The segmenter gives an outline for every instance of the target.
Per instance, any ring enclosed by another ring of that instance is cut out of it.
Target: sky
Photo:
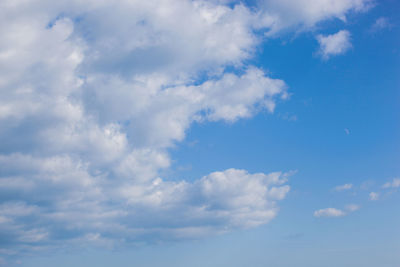
[[[203,266],[308,267],[361,266],[399,267],[400,260],[400,2],[393,0],[261,0],[246,1],[224,0],[122,0],[118,1],[106,0],[2,0],[0,4],[0,266],[43,267],[63,266],[170,267]]]

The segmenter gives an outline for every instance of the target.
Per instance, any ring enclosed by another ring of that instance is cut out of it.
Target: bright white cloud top
[[[255,11],[239,3],[229,6],[217,1],[41,1],[35,2],[7,0],[0,3],[0,23],[8,27],[0,27],[0,138],[7,141],[0,143],[0,189],[3,202],[0,207],[0,223],[9,251],[18,252],[70,243],[99,242],[110,244],[148,239],[172,239],[197,237],[265,224],[277,215],[278,201],[284,199],[289,190],[286,173],[249,173],[245,170],[231,169],[212,173],[193,182],[163,180],[159,172],[171,165],[168,149],[184,139],[186,131],[194,122],[221,121],[234,122],[239,119],[248,118],[263,110],[273,112],[278,101],[288,97],[285,82],[267,75],[263,70],[247,64],[263,37],[255,33],[260,30],[270,36],[291,28],[305,30],[313,28],[318,21],[334,18],[346,19],[346,12],[366,10],[369,1],[312,1],[310,9],[304,9],[304,1],[266,1]],[[324,57],[343,53],[351,46],[347,30],[333,35],[318,37]],[[343,216],[344,212],[334,209],[316,211],[316,216]]]

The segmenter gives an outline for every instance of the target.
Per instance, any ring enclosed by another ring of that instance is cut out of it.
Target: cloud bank
[[[169,167],[171,162],[168,150],[182,141],[191,124],[212,121],[226,121],[232,123],[240,119],[249,118],[261,111],[273,112],[277,103],[288,96],[286,82],[268,76],[264,71],[247,63],[264,38],[291,29],[312,29],[319,21],[336,18],[344,20],[348,12],[366,10],[369,1],[312,1],[310,9],[304,9],[304,3],[293,1],[265,1],[253,8],[234,1],[64,1],[26,1],[4,0],[0,4],[0,31],[0,139],[5,141],[0,143],[0,234],[3,241],[1,254],[8,255],[71,244],[93,243],[110,245],[148,240],[194,238],[264,224],[276,216],[278,209],[277,202],[284,199],[289,190],[286,173],[249,173],[245,170],[231,169],[211,173],[193,182],[163,180],[159,172]],[[338,51],[326,43],[327,54]]]

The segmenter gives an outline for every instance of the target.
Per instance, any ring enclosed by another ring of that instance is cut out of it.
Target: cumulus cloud
[[[346,17],[349,12],[363,12],[372,7],[372,1],[368,0],[264,0],[259,2],[262,7],[264,19],[262,21],[270,28],[266,35],[274,35],[284,30],[293,29],[303,31],[313,29],[317,26],[319,22],[326,20],[339,19],[346,22]]]
[[[2,196],[9,194],[8,199],[0,207],[0,223],[6,247],[10,249],[17,249],[35,246],[55,245],[59,246],[78,241],[82,244],[89,243],[113,245],[123,242],[133,242],[141,240],[155,241],[161,238],[167,239],[196,238],[227,232],[233,229],[254,227],[266,223],[275,217],[278,211],[277,201],[282,200],[289,191],[289,186],[284,184],[287,179],[287,174],[277,173],[266,174],[260,173],[250,174],[244,170],[231,169],[221,172],[214,172],[192,183],[181,181],[176,182],[166,181],[157,178],[149,183],[142,183],[135,180],[114,182],[105,177],[93,176],[87,173],[87,168],[83,166],[70,170],[71,166],[54,168],[54,164],[64,164],[57,159],[44,159],[35,162],[29,174],[22,171],[25,180],[33,182],[33,189],[24,192],[23,202],[19,191],[10,192],[2,191]],[[19,155],[14,155],[13,162],[20,164],[27,159]],[[39,207],[29,203],[40,203]],[[69,179],[76,179],[70,183]]]
[[[368,1],[328,1],[322,6],[317,0],[311,3],[312,9],[304,9],[304,3],[291,6],[295,1],[266,1],[254,9],[236,1],[94,1],[22,1],[4,0],[0,4],[0,29],[0,139],[5,141],[0,143],[0,230],[7,255],[61,245],[91,243],[109,245],[147,240],[190,238],[225,232],[233,229],[254,227],[267,222],[277,215],[279,202],[288,194],[287,174],[281,172],[266,174],[233,169],[212,173],[192,182],[163,180],[159,173],[171,165],[169,149],[185,138],[186,131],[192,124],[210,121],[226,121],[232,123],[240,119],[249,118],[262,111],[273,113],[277,102],[288,97],[286,82],[269,76],[262,70],[247,63],[264,37],[260,32],[270,35],[292,27],[311,28],[320,21],[336,17],[343,19],[350,10],[363,11]]]
[[[396,188],[400,187],[400,178],[392,178],[394,179],[390,182],[385,183],[382,187],[385,188]]]
[[[344,210],[339,209],[335,208],[327,208],[316,210],[314,213],[314,217],[341,217],[358,210],[361,207],[355,204],[350,204],[345,206]]]
[[[351,184],[346,184],[338,186],[337,186],[333,189],[336,191],[342,191],[349,190],[354,186]]]
[[[145,1],[122,1],[117,3],[110,1],[64,1],[50,2],[2,1],[0,11],[1,34],[0,47],[0,138],[7,141],[0,144],[0,229],[4,247],[15,253],[74,242],[110,244],[148,240],[190,238],[225,232],[238,228],[253,227],[267,222],[276,216],[278,209],[277,202],[286,196],[290,186],[284,185],[287,175],[282,173],[250,174],[246,171],[233,169],[212,173],[194,182],[161,180],[160,171],[171,165],[168,149],[184,138],[191,123],[222,120],[230,122],[249,117],[263,110],[273,113],[277,99],[287,98],[285,82],[269,77],[261,69],[243,64],[252,54],[259,41],[251,26],[252,11],[240,3],[231,7],[210,2],[190,1]],[[236,70],[227,72],[227,65]]]
[[[343,54],[347,51],[352,47],[350,39],[350,34],[351,33],[346,30],[342,30],[334,34],[328,35],[319,35],[317,36],[317,40],[320,46],[320,48],[318,52],[318,54],[320,54],[323,59],[328,59],[333,56]]]

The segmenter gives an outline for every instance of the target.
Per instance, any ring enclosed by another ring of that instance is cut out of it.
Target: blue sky
[[[38,2],[5,1],[0,6],[0,132],[0,264],[7,266],[43,267],[50,266],[308,266],[372,266],[395,267],[400,264],[400,141],[400,75],[400,5],[395,1],[342,0],[284,1],[170,1],[80,1]]]

